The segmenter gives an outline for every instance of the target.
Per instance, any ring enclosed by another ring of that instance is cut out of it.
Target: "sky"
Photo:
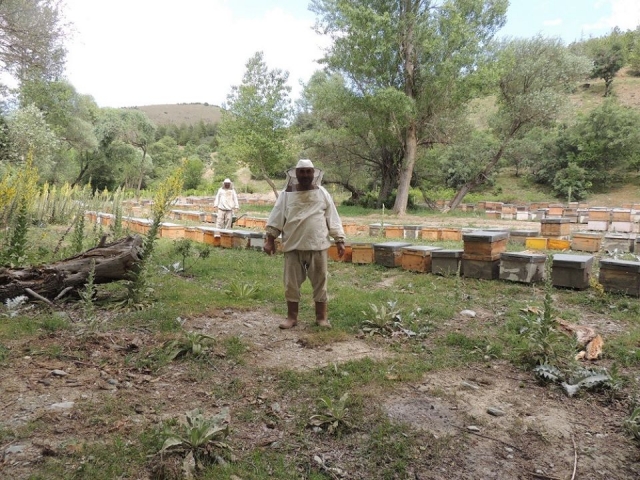
[[[262,51],[268,68],[288,71],[293,98],[298,97],[302,82],[308,81],[314,71],[321,68],[317,61],[328,44],[326,39],[313,31],[315,15],[308,10],[309,0],[65,0],[65,17],[72,25],[72,37],[68,45],[66,77],[79,93],[93,96],[99,107],[116,107],[186,103],[206,103],[223,106],[232,86],[241,84],[247,61],[258,51]],[[640,0],[511,0],[505,27],[499,32],[499,36],[514,37],[531,37],[537,34],[560,38],[567,44],[577,40],[606,35],[615,25],[624,31],[635,29],[640,23]]]

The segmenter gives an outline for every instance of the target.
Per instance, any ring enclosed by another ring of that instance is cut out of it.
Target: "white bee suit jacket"
[[[281,192],[267,221],[267,233],[275,238],[282,232],[282,247],[284,252],[296,250],[327,250],[331,244],[330,236],[337,240],[343,240],[345,235],[341,221],[334,203],[328,191],[322,185],[315,189],[304,191]]]

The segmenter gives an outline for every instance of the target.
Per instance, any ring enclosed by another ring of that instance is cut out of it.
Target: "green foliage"
[[[183,165],[185,178],[184,181],[184,188],[188,190],[191,189],[197,189],[200,184],[205,167],[203,161],[199,158],[189,157],[184,161]]]
[[[241,85],[232,87],[232,92],[227,97],[227,107],[223,112],[219,128],[219,152],[222,158],[232,158],[247,165],[254,174],[269,180],[284,169],[294,156],[294,151],[289,136],[288,124],[291,114],[289,94],[291,89],[287,84],[288,73],[277,69],[269,70],[265,62],[263,52],[258,52],[246,63],[246,69]]]
[[[85,217],[85,211],[81,208],[77,212],[75,220],[73,224],[72,247],[73,253],[81,253],[84,249],[84,239]]]
[[[185,420],[175,427],[167,426],[163,433],[165,439],[160,452],[161,456],[176,453],[184,457],[183,470],[190,476],[197,470],[201,470],[206,466],[222,460],[224,456],[229,456],[231,448],[225,441],[229,434],[229,412],[227,406],[218,414],[207,418],[201,410],[195,409],[185,414]],[[190,465],[192,460],[194,464]]]
[[[83,290],[79,292],[85,316],[85,320],[91,323],[95,318],[95,310],[94,299],[96,295],[95,274],[95,260],[91,260],[91,265],[85,286]]]
[[[640,441],[640,406],[636,406],[632,411],[628,418],[626,418],[624,422],[624,426],[627,431],[636,441]]]
[[[198,332],[187,331],[189,332],[184,332],[183,338],[167,341],[163,346],[163,350],[166,355],[166,360],[171,361],[186,356],[199,357],[205,355],[208,351],[208,347],[212,342],[215,339],[209,335]]]
[[[588,176],[587,171],[573,162],[569,162],[568,166],[563,169],[558,171],[555,176],[553,182],[553,189],[557,196],[565,199],[569,202],[586,198],[588,192],[592,184],[587,178]]]
[[[229,285],[225,292],[229,296],[235,298],[242,299],[253,298],[257,294],[259,289],[255,284],[239,281],[238,279],[234,279]]]
[[[320,428],[325,428],[329,434],[335,433],[340,429],[351,429],[352,427],[349,421],[349,409],[347,403],[349,397],[349,393],[344,393],[339,400],[335,401],[328,397],[323,397],[319,399],[323,410],[322,413],[312,415],[309,420],[309,426]]]
[[[560,383],[568,397],[574,397],[581,389],[593,389],[611,386],[612,378],[610,374],[604,369],[596,369],[576,367],[566,372],[561,371],[560,369],[552,365],[542,364],[534,368],[534,373],[543,380]]]
[[[604,96],[606,97],[612,94],[612,84],[617,72],[625,65],[625,52],[622,44],[617,36],[612,36],[599,39],[595,39],[591,41],[589,50],[593,60],[593,69],[591,73],[591,78],[602,78],[605,82],[605,89]]]
[[[366,333],[372,336],[376,334],[384,336],[390,335],[401,327],[401,310],[396,307],[397,301],[390,301],[379,306],[373,303],[369,304],[369,311],[361,311],[365,319],[362,323],[362,330]]]

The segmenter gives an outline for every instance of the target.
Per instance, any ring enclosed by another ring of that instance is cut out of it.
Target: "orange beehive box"
[[[220,247],[223,248],[233,248],[233,240],[234,234],[233,230],[224,229],[220,229]]]
[[[561,239],[549,238],[547,244],[548,249],[551,250],[559,250],[563,251],[565,250],[569,250],[571,246],[571,241],[569,240]]]
[[[440,228],[440,240],[445,241],[458,241],[462,240],[462,230],[457,228]]]
[[[358,232],[358,225],[354,223],[344,223],[343,226],[343,230],[344,228],[345,235],[352,236],[357,234]]]
[[[185,229],[184,238],[200,243],[204,243],[204,232],[200,229],[196,227],[185,227]]]
[[[495,231],[474,231],[466,233],[462,236],[464,248],[464,254],[470,259],[489,259],[494,260],[496,256],[499,258],[499,254],[506,251],[507,244],[509,236],[509,232]]]
[[[352,263],[357,264],[369,264],[374,263],[374,252],[373,245],[369,243],[354,243],[351,245],[352,249]]]
[[[345,252],[343,256],[339,258],[337,247],[334,242],[328,249],[328,255],[331,260],[338,262],[345,262],[349,263],[352,262],[352,248],[350,244],[345,244]]]
[[[441,247],[427,246],[411,246],[401,248],[402,255],[401,260],[401,267],[405,270],[427,273],[431,272],[431,253],[435,250],[441,250]]]
[[[404,227],[401,225],[387,225],[385,228],[385,237],[388,238],[404,238]]]
[[[600,250],[602,243],[602,234],[597,233],[583,232],[576,232],[572,235],[571,244],[571,249],[576,251],[597,252]]]
[[[177,239],[184,238],[184,226],[182,225],[170,223],[162,223],[160,227],[160,238]]]
[[[220,247],[220,230],[216,228],[210,227],[196,227],[203,231],[203,242],[207,244],[211,245],[215,247]]]
[[[436,227],[422,227],[420,235],[423,240],[436,241],[441,241],[441,229]]]
[[[611,214],[608,209],[602,208],[592,208],[588,210],[588,221],[610,221]]]

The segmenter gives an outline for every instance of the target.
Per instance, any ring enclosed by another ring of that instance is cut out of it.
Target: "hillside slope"
[[[219,122],[221,115],[221,107],[214,105],[194,103],[190,104],[168,104],[126,107],[139,110],[145,113],[153,123],[159,126],[166,125],[180,125],[184,124],[189,125],[193,125],[202,121],[205,123],[215,123]]]

